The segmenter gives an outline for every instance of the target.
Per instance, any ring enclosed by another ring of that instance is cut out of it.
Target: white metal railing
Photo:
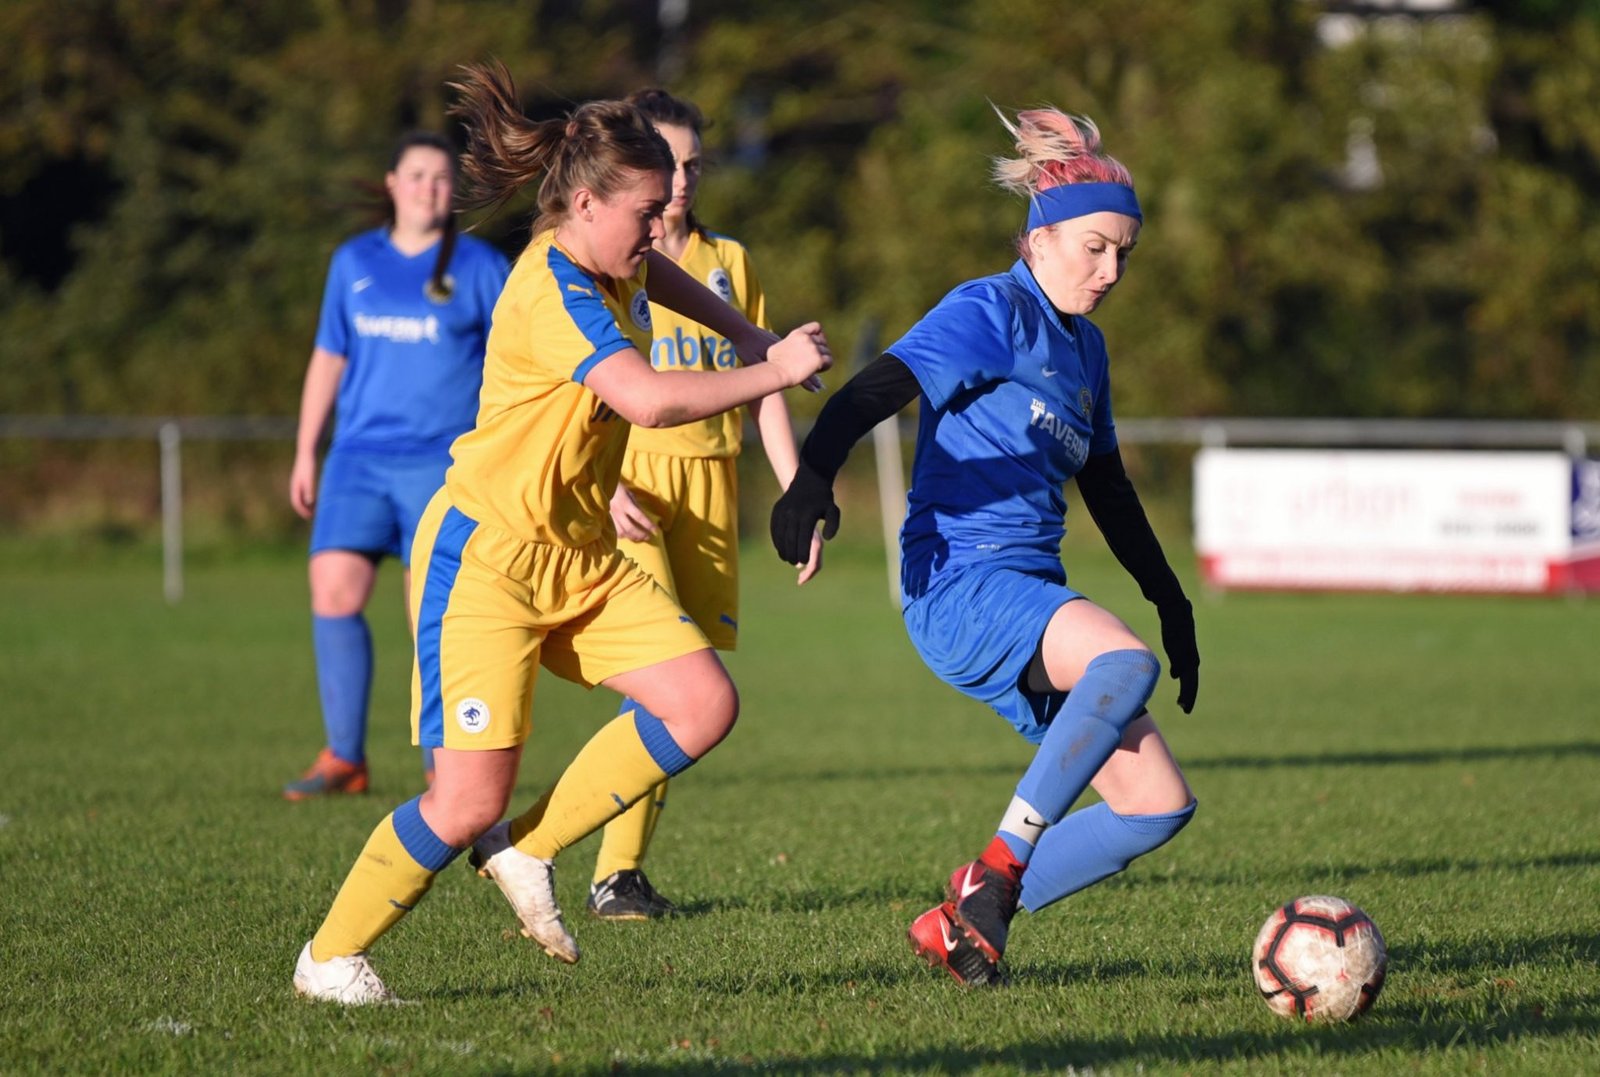
[[[176,604],[183,596],[182,465],[182,443],[185,438],[206,441],[293,440],[297,427],[296,419],[284,417],[218,416],[160,417],[99,416],[0,416],[0,438],[66,441],[155,439],[159,445],[163,564],[163,593],[168,604]]]
[[[1117,420],[1118,439],[1124,444],[1225,445],[1284,445],[1363,448],[1377,447],[1558,448],[1575,457],[1587,456],[1590,445],[1600,444],[1600,421],[1534,421],[1398,419],[1158,418]],[[182,447],[184,441],[293,441],[297,420],[284,416],[173,416],[169,417],[0,415],[0,438],[55,441],[156,440],[160,453],[164,596],[169,603],[179,602],[183,596]],[[902,445],[911,427],[888,421],[874,432],[880,501],[883,507],[886,545],[892,551],[905,489],[895,435],[897,424]],[[890,564],[890,596],[897,601],[897,565]],[[803,420],[795,425],[802,434],[808,425]]]

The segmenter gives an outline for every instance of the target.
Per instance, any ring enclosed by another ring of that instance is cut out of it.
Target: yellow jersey
[[[475,427],[455,440],[445,483],[451,502],[469,517],[529,541],[576,548],[604,538],[614,545],[617,538],[607,505],[617,484],[630,426],[583,383],[596,364],[628,347],[649,354],[652,310],[645,287],[647,267],[642,263],[635,277],[601,283],[583,272],[550,231],[537,236],[519,258],[493,311]]]
[[[751,323],[768,329],[764,295],[743,245],[728,236],[694,230],[678,265],[696,280],[734,306]],[[732,370],[739,362],[731,341],[667,308],[652,303],[650,312],[655,335],[649,353],[653,368],[659,372]],[[743,409],[733,409],[718,415],[674,427],[655,429],[633,428],[628,447],[632,450],[684,457],[725,457],[738,455],[742,443]]]

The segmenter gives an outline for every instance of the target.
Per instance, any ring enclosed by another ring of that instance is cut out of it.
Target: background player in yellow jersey
[[[444,485],[424,512],[413,547],[416,660],[413,678],[413,730],[419,743],[436,748],[434,785],[379,822],[295,968],[294,985],[304,995],[353,1005],[392,998],[366,957],[368,948],[424,896],[438,872],[471,844],[474,866],[501,886],[528,935],[559,960],[579,959],[555,899],[553,859],[714,747],[730,731],[738,712],[737,691],[705,636],[665,590],[618,550],[608,504],[616,487],[630,423],[654,428],[699,420],[815,378],[832,360],[815,322],[777,341],[652,248],[671,192],[672,152],[639,110],[626,102],[590,102],[563,119],[534,122],[522,114],[508,72],[499,65],[466,68],[455,113],[466,121],[469,148],[462,163],[472,205],[498,205],[538,180],[533,240],[518,260],[494,311],[476,426],[456,440]],[[521,816],[502,822],[527,736],[539,666],[585,685],[604,684],[637,702],[591,737],[547,795]],[[728,338],[749,364],[725,372],[658,374],[649,364],[651,297]]]
[[[738,631],[738,508],[737,457],[742,447],[742,414],[736,409],[693,423],[662,429],[633,428],[630,434],[619,485],[610,506],[620,539],[619,548],[671,592],[718,650],[734,650]],[[647,89],[627,98],[651,121],[674,153],[671,197],[663,215],[663,234],[653,246],[759,326],[769,328],[762,287],[742,243],[704,228],[693,213],[702,167],[702,113],[695,105],[659,89]],[[668,914],[675,907],[654,889],[641,867],[666,800],[666,781],[605,827],[587,903],[592,915],[611,920],[644,920]],[[659,372],[731,370],[739,363],[731,341],[659,304],[651,304],[651,365]],[[749,405],[756,427],[780,487],[786,489],[795,473],[797,460],[788,408],[776,393]],[[820,568],[821,540],[817,538],[799,578],[802,584]],[[636,701],[624,698],[621,713],[631,711]]]

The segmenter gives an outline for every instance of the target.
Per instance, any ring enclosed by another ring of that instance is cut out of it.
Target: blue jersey
[[[424,294],[438,254],[436,246],[413,256],[404,255],[390,243],[387,228],[379,228],[348,239],[332,255],[315,346],[347,359],[337,396],[333,447],[393,453],[420,453],[447,449],[455,437],[474,426],[491,314],[508,273],[508,262],[492,245],[470,236],[460,236],[446,271],[454,286],[449,299],[438,303]]]
[[[951,292],[890,349],[917,377],[922,394],[913,479],[902,533],[902,592],[908,604],[950,572],[979,563],[1061,574],[1059,549],[1065,530],[1065,482],[1079,471],[1088,455],[1109,452],[1117,445],[1111,410],[1107,354],[1101,332],[1083,317],[1060,315],[1042,292],[1028,267],[1020,260],[1007,272],[964,283]]]

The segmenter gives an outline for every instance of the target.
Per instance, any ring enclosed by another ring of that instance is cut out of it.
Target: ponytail
[[[585,187],[604,200],[631,182],[634,174],[654,171],[671,172],[673,164],[669,147],[635,106],[621,101],[596,101],[579,106],[566,118],[535,122],[523,114],[512,77],[504,64],[496,60],[462,67],[462,76],[449,85],[460,97],[449,113],[463,121],[467,132],[467,148],[461,159],[465,186],[463,205],[497,210],[524,187],[538,179],[537,216],[533,228],[535,234],[560,224],[568,214],[572,192]]]
[[[456,247],[458,230],[456,214],[452,212],[446,219],[430,279],[424,287],[424,293],[429,300],[439,304],[448,303],[454,294],[455,282],[447,270]]]

